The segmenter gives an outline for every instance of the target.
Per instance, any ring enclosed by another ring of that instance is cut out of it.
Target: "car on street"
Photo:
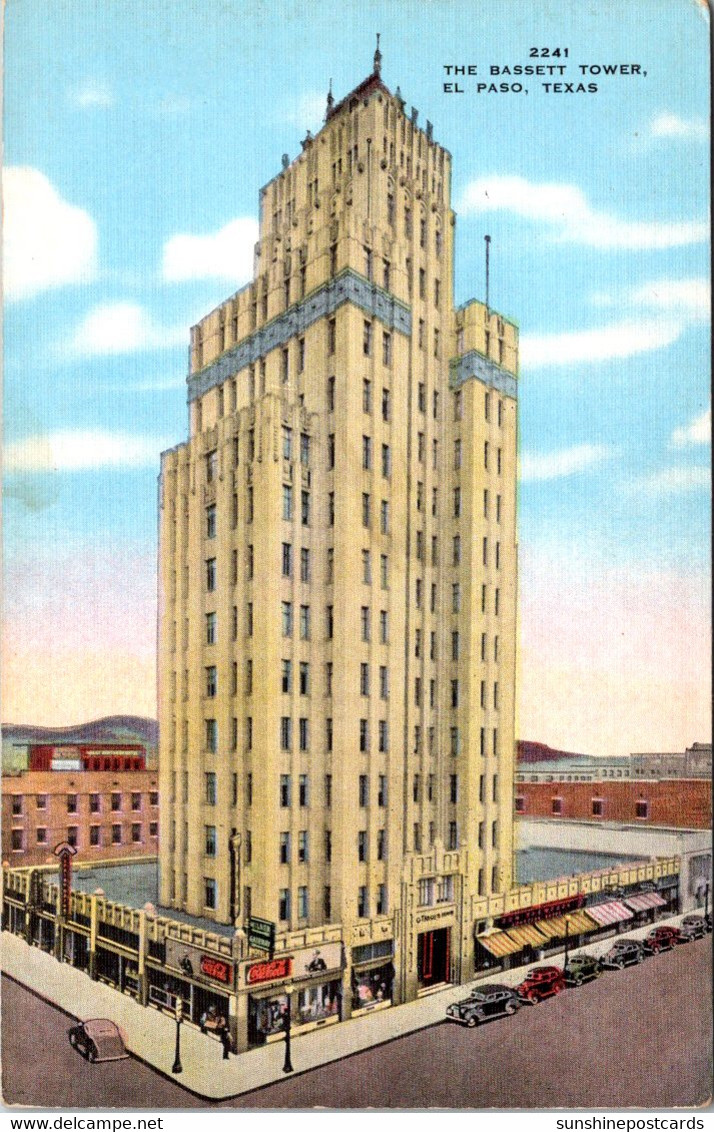
[[[70,1044],[85,1056],[90,1063],[117,1060],[128,1058],[122,1034],[118,1026],[110,1020],[102,1018],[88,1020],[70,1028],[68,1034]]]
[[[615,942],[605,954],[600,957],[600,963],[604,968],[619,969],[642,962],[647,954],[643,944],[634,940],[621,940]]]
[[[514,1014],[520,1007],[519,999],[512,988],[498,984],[491,984],[472,989],[468,998],[459,1002],[450,1004],[446,1010],[447,1019],[469,1027],[473,1027],[483,1022],[499,1016]]]
[[[678,927],[670,925],[659,925],[650,932],[648,936],[661,938],[670,942],[671,946],[687,941]]]
[[[706,934],[708,930],[706,921],[703,916],[696,914],[691,914],[684,917],[679,926],[680,935],[685,936],[687,940],[692,940],[701,938]]]
[[[578,954],[570,957],[564,968],[564,977],[566,986],[579,986],[598,977],[602,974],[602,966],[596,957],[586,954]]]
[[[525,978],[515,989],[517,994],[521,1001],[535,1004],[546,998],[560,993],[565,987],[565,982],[563,970],[556,966],[535,967],[529,971]]]
[[[661,952],[672,950],[678,940],[669,932],[663,932],[659,929],[653,929],[641,942],[648,955],[657,954]]]

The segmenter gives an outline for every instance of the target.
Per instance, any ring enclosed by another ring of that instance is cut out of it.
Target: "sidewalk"
[[[215,1101],[248,1092],[283,1078],[284,1045],[281,1040],[223,1061],[221,1045],[189,1024],[181,1026],[181,1058],[183,1071],[179,1076],[171,1073],[174,1056],[175,1023],[170,1016],[150,1007],[142,1007],[131,998],[104,984],[90,980],[85,972],[59,962],[38,948],[29,946],[18,937],[3,931],[1,967],[6,974],[70,1014],[73,1018],[108,1017],[122,1028],[129,1051],[161,1073],[201,1097]],[[292,1059],[296,1074],[342,1058],[444,1020],[446,1005],[464,998],[471,979],[465,985],[449,987],[410,1003],[369,1014],[323,1030],[294,1037],[292,1044]],[[526,966],[479,979],[479,985],[493,981],[514,986],[522,980]],[[589,954],[600,955],[610,948],[612,937],[586,946]],[[651,928],[650,924],[619,937],[643,938]],[[562,965],[562,951],[542,962]],[[677,924],[682,917],[674,917],[657,922]]]

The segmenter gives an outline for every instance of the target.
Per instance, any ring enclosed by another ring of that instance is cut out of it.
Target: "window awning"
[[[509,938],[508,933],[501,931],[497,931],[488,934],[480,935],[476,937],[479,943],[494,956],[499,957],[520,950],[520,945]]]
[[[545,936],[532,925],[519,925],[521,926],[509,928],[507,933],[517,946],[518,950],[530,945],[536,947],[542,947],[547,941]]]
[[[636,912],[642,911],[657,907],[666,906],[666,902],[658,893],[652,892],[637,894],[628,898],[623,901],[629,908]]]
[[[593,920],[582,910],[569,914],[568,935],[572,937],[594,930],[599,926],[597,922]],[[541,933],[550,938],[564,938],[566,934],[566,919],[564,915],[547,920],[536,922],[536,926]]]
[[[627,920],[633,917],[633,913],[621,901],[612,901],[602,904],[589,906],[587,910],[587,915],[596,921],[598,925],[603,926]]]

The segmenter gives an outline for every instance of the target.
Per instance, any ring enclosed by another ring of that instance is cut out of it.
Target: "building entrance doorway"
[[[442,928],[419,934],[418,939],[418,979],[420,987],[425,988],[450,981],[450,929]]]

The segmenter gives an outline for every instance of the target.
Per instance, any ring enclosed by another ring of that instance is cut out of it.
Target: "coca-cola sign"
[[[287,957],[264,961],[259,961],[246,966],[246,983],[250,986],[288,977],[292,974],[292,957]]]
[[[200,969],[203,974],[209,978],[219,981],[225,984],[231,984],[233,976],[233,968],[232,964],[212,956],[206,955],[202,955],[200,959]]]

